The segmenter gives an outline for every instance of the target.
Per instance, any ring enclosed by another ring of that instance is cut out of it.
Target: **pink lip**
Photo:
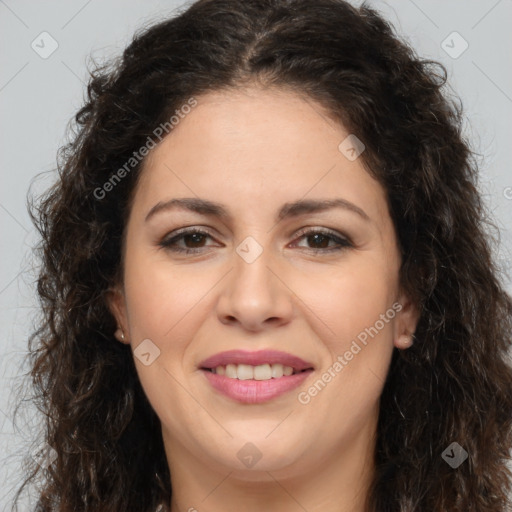
[[[284,366],[289,366],[298,371],[309,369],[314,367],[311,363],[305,361],[298,357],[284,352],[272,350],[249,351],[239,350],[230,350],[213,355],[200,363],[198,367],[210,369],[219,366],[224,366],[228,364],[246,364],[254,366],[265,364],[281,364]]]
[[[261,381],[253,380],[241,380],[225,377],[227,376],[215,374],[207,370],[202,370],[202,372],[208,380],[212,387],[223,394],[239,402],[250,404],[256,404],[268,401],[297,387],[311,374],[313,370],[308,370],[288,376],[284,376],[279,378]]]
[[[225,395],[239,402],[253,404],[266,402],[299,386],[313,372],[313,365],[296,356],[280,351],[268,350],[254,351],[232,350],[217,354],[206,359],[199,366],[213,388]],[[261,381],[251,379],[247,380],[240,380],[213,373],[209,369],[230,364],[248,364],[254,366],[266,364],[279,364],[292,367],[297,373],[287,376]]]

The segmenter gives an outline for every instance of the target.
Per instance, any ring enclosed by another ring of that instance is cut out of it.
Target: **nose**
[[[262,254],[254,261],[249,263],[234,253],[234,267],[228,274],[223,282],[223,287],[217,305],[217,312],[219,320],[225,325],[237,325],[247,331],[256,332],[270,328],[284,325],[290,322],[294,312],[293,303],[293,294],[283,274],[279,272],[279,267],[268,250],[264,250]]]

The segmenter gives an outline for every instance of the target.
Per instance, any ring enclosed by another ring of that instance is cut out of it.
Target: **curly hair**
[[[99,198],[98,191],[182,104],[209,91],[236,90],[249,84],[286,89],[320,103],[334,120],[364,141],[363,165],[386,192],[401,251],[400,283],[421,310],[412,348],[394,352],[380,401],[375,458],[375,473],[367,504],[371,512],[505,512],[510,506],[511,471],[507,468],[512,442],[512,369],[508,358],[512,342],[512,299],[505,293],[493,255],[495,226],[478,192],[478,163],[462,133],[462,104],[446,93],[447,72],[440,63],[420,58],[379,13],[365,5],[357,8],[342,0],[199,0],[169,19],[139,30],[120,57],[92,70],[85,103],[74,118],[76,130],[70,142],[58,151],[58,180],[29,210],[42,239],[38,248],[42,264],[36,285],[43,317],[29,340],[31,378],[35,391],[32,398],[45,418],[45,440],[58,456],[45,471],[35,465],[18,492],[37,477],[44,482],[38,495],[37,512],[115,511],[150,512],[168,509],[173,490],[163,445],[160,421],[150,405],[137,378],[131,348],[115,340],[116,322],[107,305],[107,293],[122,277],[124,231],[144,159]],[[466,462],[453,470],[440,455],[454,441],[470,454]]]

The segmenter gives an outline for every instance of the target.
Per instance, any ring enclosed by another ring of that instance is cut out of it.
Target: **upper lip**
[[[284,352],[272,350],[249,351],[239,350],[231,350],[215,354],[200,363],[199,368],[210,369],[231,364],[246,364],[256,366],[266,364],[280,364],[291,367],[297,371],[308,369],[312,369],[313,365],[297,356]]]

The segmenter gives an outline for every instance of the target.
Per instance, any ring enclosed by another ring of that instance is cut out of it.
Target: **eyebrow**
[[[286,218],[292,218],[307,214],[322,212],[334,208],[341,208],[357,214],[366,221],[371,220],[364,210],[352,203],[342,198],[336,198],[325,200],[299,200],[284,204],[279,211],[276,217],[276,222],[281,221]],[[145,217],[146,222],[158,213],[172,210],[177,208],[194,212],[202,215],[215,216],[224,220],[229,220],[232,218],[227,209],[222,204],[199,198],[176,198],[164,202],[160,202],[153,206]]]

